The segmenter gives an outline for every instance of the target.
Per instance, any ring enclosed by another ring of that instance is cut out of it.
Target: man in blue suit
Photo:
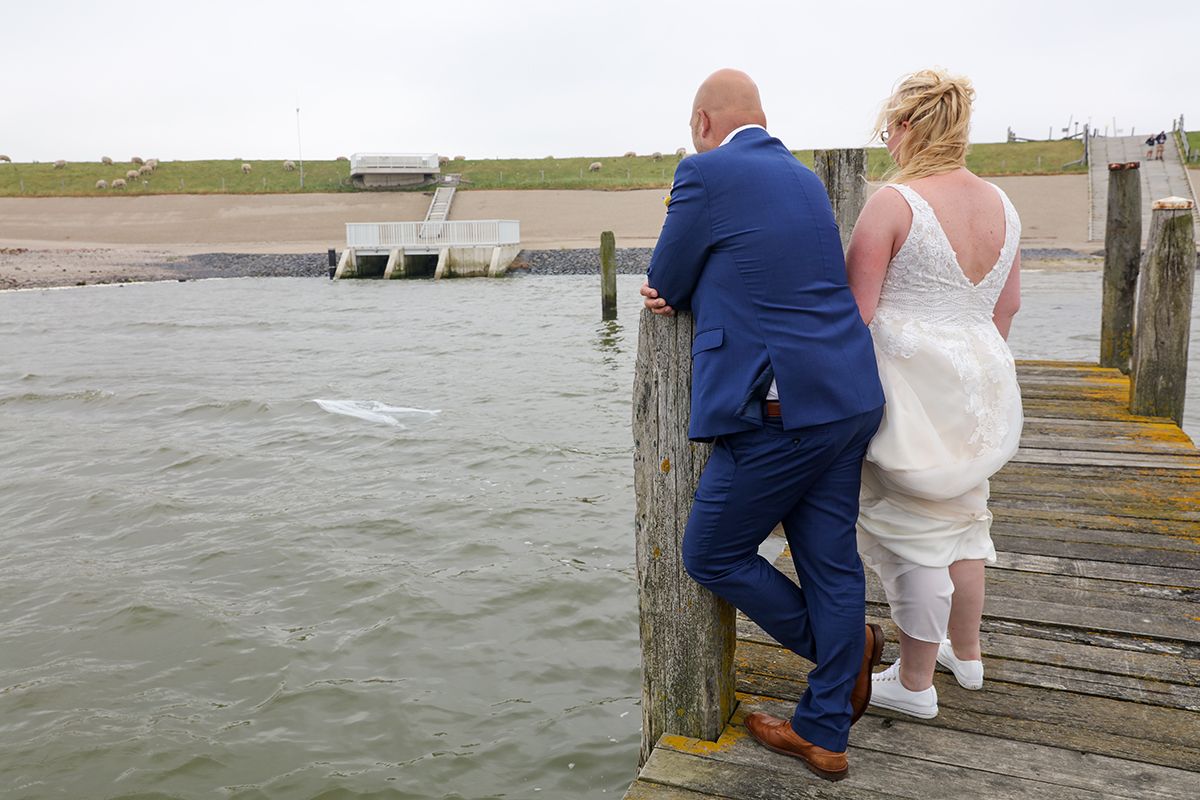
[[[689,438],[715,444],[698,486],[683,543],[684,566],[695,580],[738,608],[783,645],[815,664],[808,676],[808,688],[789,721],[756,712],[745,720],[750,733],[768,748],[801,758],[813,773],[837,781],[849,772],[845,753],[849,729],[870,700],[870,674],[882,654],[882,635],[878,626],[865,624],[865,582],[855,543],[861,468],[868,443],[880,424],[884,400],[871,341],[848,285],[839,233],[825,189],[818,178],[767,132],[757,87],[745,73],[722,69],[708,78],[696,94],[690,125],[697,155],[682,160],[676,171],[665,222],[642,290],[647,307],[661,315],[690,309],[695,322]],[[781,521],[801,583],[799,587],[756,552],[758,547]]]

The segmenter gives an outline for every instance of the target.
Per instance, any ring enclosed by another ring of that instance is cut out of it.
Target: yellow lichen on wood
[[[669,473],[671,466],[669,458],[664,458],[661,463],[660,468],[661,472],[665,474]]]
[[[727,725],[716,743],[684,736],[665,734],[659,739],[659,746],[678,752],[701,756],[713,755],[729,749],[735,745],[740,739],[744,739],[747,735],[743,729]]]

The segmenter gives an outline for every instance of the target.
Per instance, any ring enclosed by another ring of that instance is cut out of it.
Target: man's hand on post
[[[653,288],[649,286],[648,280],[646,280],[640,290],[641,295],[645,298],[644,303],[645,307],[652,311],[653,313],[666,316],[674,316],[674,310],[671,306],[667,305],[666,301],[658,296],[658,292]]]

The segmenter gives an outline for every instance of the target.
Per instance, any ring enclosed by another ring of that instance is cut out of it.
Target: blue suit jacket
[[[689,438],[703,440],[763,426],[762,405],[773,378],[777,381],[785,429],[793,429],[839,420],[879,408],[884,402],[871,339],[848,286],[843,252],[828,196],[820,180],[765,130],[754,128],[740,132],[724,146],[684,159],[676,169],[666,219],[648,270],[648,281],[673,308],[694,313],[693,366]]]

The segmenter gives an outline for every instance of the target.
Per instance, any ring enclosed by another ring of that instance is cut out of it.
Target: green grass
[[[96,162],[72,162],[57,170],[51,163],[0,163],[0,196],[80,196],[231,193],[245,194],[358,191],[350,183],[347,161],[305,161],[305,188],[300,189],[300,171],[284,172],[281,161],[249,161],[253,171],[245,176],[241,170],[242,159],[162,162],[153,174],[129,183],[125,190],[96,190],[96,181],[122,178],[133,165],[122,162],[109,167]],[[451,161],[442,171],[463,174],[464,189],[589,189],[612,190],[669,187],[678,159],[672,154],[655,161],[651,156],[468,160]],[[968,155],[968,167],[984,176],[1085,173],[1083,165],[1065,169],[1063,165],[1082,157],[1082,144],[1077,141],[975,144]],[[880,178],[892,164],[884,147],[868,149],[868,170],[871,178]],[[795,152],[804,164],[812,166],[812,149]],[[588,166],[597,160],[604,165],[599,172],[588,172]]]
[[[206,161],[161,161],[153,174],[129,182],[125,190],[99,190],[95,188],[97,180],[124,179],[126,171],[138,168],[126,161],[107,166],[97,162],[71,162],[61,169],[55,169],[52,163],[0,163],[0,196],[80,196],[231,193],[238,194],[354,191],[349,184],[349,163],[344,161],[304,161],[304,189],[300,188],[300,169],[290,172],[283,171],[283,161],[204,160]],[[253,169],[248,175],[241,172],[242,163],[250,163]]]
[[[1200,169],[1200,131],[1193,131],[1186,133],[1193,160],[1189,162],[1188,166],[1193,169]]]

